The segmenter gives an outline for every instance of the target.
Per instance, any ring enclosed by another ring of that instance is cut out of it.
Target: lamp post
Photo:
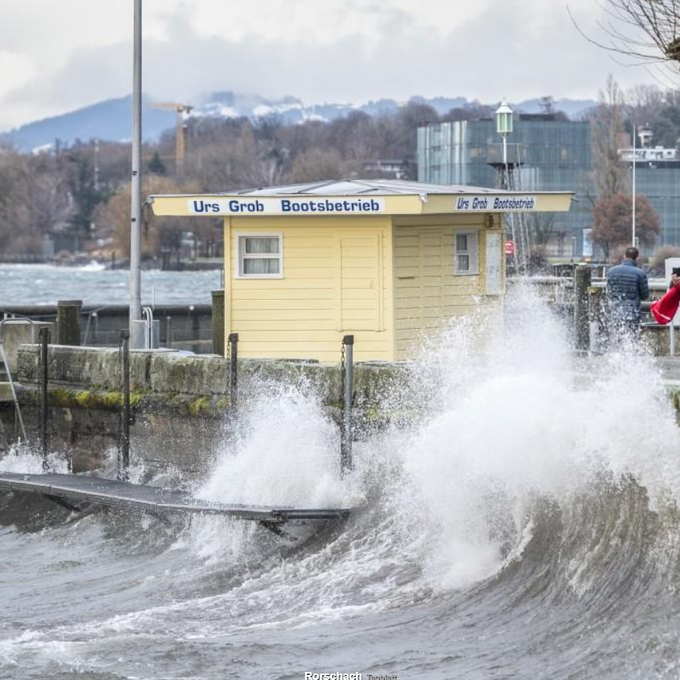
[[[633,148],[632,171],[632,246],[637,248],[636,243],[636,163],[637,157],[636,137],[637,135],[636,126],[633,126]]]
[[[507,153],[507,136],[513,132],[513,112],[504,99],[495,113],[496,132],[501,136],[503,153],[502,156],[502,188],[506,190],[510,189],[508,160]],[[515,245],[512,256],[515,273],[518,273],[518,245],[516,235],[514,216],[510,213],[509,220],[512,240]]]
[[[503,156],[502,160],[503,164],[504,174],[503,188],[509,189],[509,177],[507,153],[507,136],[513,132],[513,111],[503,99],[498,109],[495,112],[496,132],[501,136],[502,140]]]
[[[131,349],[141,349],[144,345],[144,334],[141,319],[141,220],[142,215],[141,202],[141,141],[142,137],[141,112],[142,72],[142,39],[141,35],[142,19],[142,0],[134,0],[133,75],[133,115],[131,181],[131,218],[130,241],[130,301],[129,318]]]

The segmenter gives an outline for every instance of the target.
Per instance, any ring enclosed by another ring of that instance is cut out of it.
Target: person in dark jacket
[[[639,268],[636,261],[639,255],[638,249],[630,246],[625,252],[625,258],[621,264],[613,267],[607,272],[607,295],[610,309],[611,331],[617,331],[633,337],[638,334],[640,322],[640,309],[641,301],[649,298],[649,289],[647,276],[643,270]]]

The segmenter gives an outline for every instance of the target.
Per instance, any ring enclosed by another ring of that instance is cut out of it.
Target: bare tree
[[[583,31],[572,15],[572,20],[579,31],[591,42],[611,52],[629,57],[644,63],[676,62],[680,60],[680,0],[595,0],[606,15],[606,20],[597,22],[606,37],[603,41],[594,39]]]
[[[305,182],[338,178],[342,175],[342,171],[344,163],[343,159],[339,152],[333,148],[326,150],[315,148],[300,154],[296,157],[292,167],[291,176],[292,181],[297,182]]]
[[[607,260],[616,247],[629,244],[631,239],[632,205],[630,196],[623,193],[618,193],[612,196],[599,198],[593,209],[593,226],[591,236],[593,242],[601,247]],[[642,245],[649,247],[653,246],[657,236],[660,232],[660,217],[644,195],[636,195],[636,234]]]
[[[526,216],[527,223],[533,243],[537,246],[542,247],[546,247],[553,239],[557,234],[558,225],[555,220],[555,213],[528,213]]]
[[[620,192],[625,192],[628,188],[628,176],[626,166],[620,162],[618,154],[619,149],[628,145],[624,124],[625,105],[623,93],[612,75],[608,76],[605,90],[599,93],[599,99],[592,116],[592,139],[594,178],[598,199],[610,197]]]

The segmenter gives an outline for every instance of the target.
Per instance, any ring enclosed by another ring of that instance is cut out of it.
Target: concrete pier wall
[[[154,318],[160,321],[160,346],[200,353],[212,353],[212,308],[210,304],[197,304],[193,305],[155,305]],[[127,305],[89,306],[81,308],[81,333],[80,344],[86,346],[104,346],[117,347],[121,330],[129,327],[129,309]],[[57,305],[5,305],[0,308],[0,313],[25,317],[38,321],[57,321]]]
[[[229,438],[229,365],[227,359],[215,356],[185,356],[175,352],[133,351],[130,356],[131,372],[131,401],[136,416],[132,431],[132,459],[154,468],[176,467],[186,474],[201,474],[208,469]],[[51,448],[70,455],[75,471],[91,469],[100,465],[117,445],[122,401],[120,356],[117,349],[50,345],[48,355],[49,390],[49,429]],[[341,368],[311,362],[239,360],[239,405],[245,409],[249,401],[276,384],[297,385],[304,391],[314,392],[332,417],[339,419],[341,384]],[[385,398],[404,377],[404,366],[359,364],[355,368],[355,411],[359,435],[382,425],[390,416]],[[39,348],[35,345],[23,345],[18,349],[17,391],[29,437],[37,446],[39,427]],[[15,422],[12,404],[3,404],[0,413],[5,430],[11,432]]]
[[[190,477],[203,475],[211,469],[216,458],[228,447],[233,431],[229,418],[229,359],[216,356],[187,356],[174,352],[135,351],[131,353],[131,399],[135,418],[132,430],[131,459],[153,471],[175,469]],[[71,461],[75,472],[97,468],[116,453],[122,400],[120,356],[117,349],[51,345],[48,352],[50,449],[61,453]],[[438,376],[424,376],[421,384],[410,382],[412,368],[405,364],[366,364],[356,364],[354,410],[357,438],[370,434],[392,422],[407,423],[429,416],[428,392],[435,393]],[[331,417],[340,422],[341,367],[308,362],[267,360],[239,360],[239,408],[247,410],[252,399],[272,392],[280,385],[296,385],[301,390],[315,395]],[[39,448],[39,346],[22,344],[19,348],[16,377],[18,396],[31,444]],[[666,380],[668,392],[676,411],[680,412],[680,359],[665,358],[656,360]],[[16,430],[14,405],[10,402],[0,403],[0,423],[9,438]],[[587,381],[600,357],[581,357],[576,365],[577,374]],[[272,408],[276,408],[276,399],[272,399]]]

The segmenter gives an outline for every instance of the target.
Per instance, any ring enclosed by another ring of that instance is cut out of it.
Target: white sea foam
[[[426,384],[417,386],[422,395],[437,384],[431,417],[412,432],[408,444],[400,446],[403,470],[396,506],[410,507],[409,517],[419,516],[418,527],[428,536],[426,570],[434,583],[446,587],[463,587],[495,572],[503,565],[509,550],[520,542],[531,500],[539,496],[563,500],[587,491],[604,478],[616,481],[629,474],[650,490],[652,498],[669,493],[680,500],[680,442],[672,408],[652,358],[639,351],[620,352],[603,359],[585,375],[580,375],[563,331],[532,294],[524,290],[508,301],[505,333],[474,343],[484,328],[467,320],[453,325],[418,364]]]
[[[297,385],[263,384],[259,395],[243,407],[237,435],[226,445],[223,454],[210,478],[196,495],[207,500],[256,505],[278,505],[315,508],[345,506],[352,493],[351,483],[342,483],[339,476],[339,439],[336,427],[325,413],[318,399]]]
[[[530,292],[523,290],[507,300],[504,331],[476,316],[458,320],[431,343],[412,369],[408,384],[384,396],[391,409],[403,410],[421,405],[423,415],[407,429],[396,428],[355,448],[358,469],[349,483],[338,480],[338,433],[313,395],[294,387],[269,386],[244,410],[240,433],[230,444],[198,495],[214,501],[318,507],[349,504],[362,498],[378,499],[386,516],[378,541],[353,546],[355,563],[381,572],[397,553],[405,563],[419,566],[427,584],[445,588],[461,588],[496,573],[509,559],[517,558],[531,537],[531,507],[536,498],[547,497],[566,503],[576,494],[591,492],[603,479],[616,483],[629,474],[649,489],[652,500],[670,495],[680,500],[680,442],[672,408],[652,358],[639,351],[622,351],[583,366],[574,359],[563,328]],[[202,525],[201,542],[214,548],[218,542],[207,525]],[[229,550],[249,544],[243,537],[229,536]]]
[[[39,454],[30,447],[22,444],[18,444],[11,447],[9,451],[4,455],[0,457],[0,469],[5,472],[33,474],[40,474],[44,472],[42,455]],[[64,473],[68,472],[68,465],[63,456],[53,453],[48,456],[47,460],[47,464],[51,472],[60,473]]]

